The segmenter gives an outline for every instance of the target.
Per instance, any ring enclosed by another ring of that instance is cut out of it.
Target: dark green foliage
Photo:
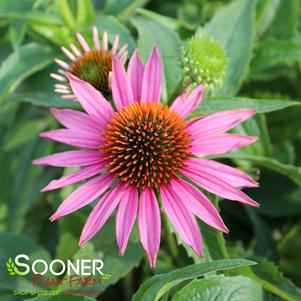
[[[250,301],[277,300],[296,301],[301,300],[301,235],[301,84],[301,6],[299,0],[166,0],[110,0],[104,1],[82,0],[55,0],[51,1],[31,0],[0,0],[0,252],[0,299],[6,301],[22,300],[45,301],[134,300],[167,300],[182,301],[191,300]],[[39,132],[57,127],[55,120],[51,117],[48,107],[78,108],[78,104],[70,100],[61,100],[53,91],[54,81],[47,76],[56,68],[52,60],[61,55],[59,48],[76,42],[75,33],[79,31],[89,38],[94,23],[101,31],[108,31],[111,44],[115,34],[119,34],[121,43],[127,43],[130,55],[137,46],[145,63],[153,45],[159,46],[164,68],[163,102],[170,102],[182,88],[183,71],[181,62],[186,42],[195,34],[202,34],[217,41],[225,49],[229,62],[224,84],[207,94],[193,116],[198,116],[231,109],[252,108],[259,114],[234,131],[259,136],[260,140],[256,144],[232,153],[216,157],[220,161],[235,166],[248,173],[261,183],[259,188],[246,191],[262,205],[259,209],[245,208],[239,204],[209,196],[220,211],[231,233],[227,236],[201,223],[205,257],[200,259],[181,241],[167,221],[163,227],[156,269],[150,269],[139,241],[138,229],[135,224],[125,256],[119,257],[115,239],[115,214],[110,218],[100,233],[83,248],[77,247],[80,233],[91,207],[87,207],[57,222],[50,223],[48,219],[63,199],[71,192],[73,187],[45,194],[39,190],[51,180],[59,177],[66,171],[32,166],[32,159],[65,149],[58,145],[38,138]],[[78,290],[74,296],[63,294],[59,296],[13,296],[13,289],[33,289],[31,276],[18,276],[13,259],[19,253],[29,254],[34,259],[40,258],[49,261],[53,258],[68,260],[102,258],[108,279],[104,279],[99,296],[81,296]]]

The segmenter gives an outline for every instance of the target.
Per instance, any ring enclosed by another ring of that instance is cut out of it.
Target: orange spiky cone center
[[[108,170],[116,176],[122,182],[135,185],[139,188],[150,187],[155,188],[163,184],[168,184],[177,173],[182,166],[190,154],[188,150],[191,142],[186,127],[185,121],[175,112],[168,107],[155,102],[138,104],[140,103],[136,102],[115,113],[106,128],[103,138],[105,142],[104,146],[101,150],[108,161]]]
[[[108,51],[97,49],[85,53],[76,59],[71,66],[69,72],[73,74],[79,78],[91,84],[92,85],[105,96],[109,94],[110,90],[109,85],[109,74],[112,70],[112,52]]]

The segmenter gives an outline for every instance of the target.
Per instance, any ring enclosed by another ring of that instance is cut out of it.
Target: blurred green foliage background
[[[249,300],[300,300],[301,272],[301,133],[301,21],[301,5],[299,0],[189,0],[185,1],[133,0],[0,0],[0,213],[0,300],[7,301],[28,299],[34,296],[13,296],[13,289],[32,289],[32,277],[8,276],[5,266],[7,259],[21,253],[30,254],[32,260],[36,258],[51,259],[103,258],[106,272],[112,274],[112,278],[104,281],[98,300],[158,300],[159,296],[164,300],[218,300],[222,301]],[[218,158],[223,161],[237,166],[260,181],[260,187],[247,192],[261,204],[260,209],[247,208],[238,204],[213,198],[230,230],[230,234],[225,236],[200,223],[205,247],[205,259],[196,258],[180,241],[169,225],[164,230],[156,269],[149,268],[135,227],[124,257],[119,257],[115,239],[114,217],[110,219],[101,232],[81,250],[78,246],[78,238],[90,208],[86,208],[51,224],[48,219],[60,202],[72,191],[72,187],[45,194],[39,192],[51,179],[59,177],[63,170],[32,166],[32,159],[65,149],[57,144],[40,139],[38,135],[41,131],[58,127],[49,112],[48,107],[78,107],[72,100],[61,100],[53,91],[54,81],[47,75],[55,70],[54,57],[63,58],[60,47],[76,43],[75,34],[78,30],[91,42],[91,29],[94,24],[101,31],[108,31],[111,43],[115,34],[119,34],[122,43],[128,43],[130,54],[137,46],[145,60],[154,44],[159,46],[164,66],[165,98],[171,95],[182,77],[181,57],[186,40],[195,34],[206,34],[223,46],[229,59],[229,66],[224,85],[213,93],[207,95],[195,115],[206,114],[234,108],[255,108],[259,114],[237,129],[241,133],[259,136],[261,141],[242,150]],[[32,300],[94,300],[94,297],[63,295],[59,297],[36,297]],[[254,260],[258,264],[251,267],[245,259]]]

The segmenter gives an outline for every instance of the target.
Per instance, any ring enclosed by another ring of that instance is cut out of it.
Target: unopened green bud
[[[216,86],[222,84],[224,79],[228,63],[227,57],[222,47],[218,43],[211,39],[207,37],[202,36],[198,36],[191,39],[187,44],[182,61],[183,65],[183,69],[185,76],[186,80],[192,83],[201,84],[205,85],[208,90],[212,90]]]

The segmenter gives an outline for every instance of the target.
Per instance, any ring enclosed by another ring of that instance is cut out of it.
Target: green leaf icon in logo
[[[15,265],[15,264],[11,257],[10,257],[6,263],[6,267],[9,274],[10,275],[17,275],[22,276],[25,274],[21,272],[20,272]]]
[[[110,274],[106,274],[104,273],[101,275],[104,280],[107,280],[111,278],[113,276]]]

